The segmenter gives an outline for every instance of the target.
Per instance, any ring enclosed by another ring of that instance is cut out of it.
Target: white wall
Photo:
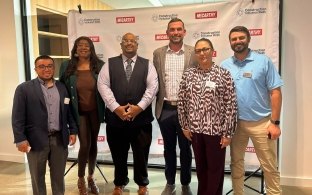
[[[20,16],[14,14],[14,1],[10,0],[0,0],[0,27],[0,41],[0,88],[1,89],[0,98],[0,160],[12,161],[17,162],[25,162],[25,155],[17,150],[13,142],[13,137],[11,125],[11,119],[12,101],[14,93],[16,87],[20,82],[23,78],[23,60],[21,50],[21,43],[20,26],[19,22]]]
[[[312,186],[312,61],[311,49],[312,45],[312,28],[311,24],[312,14],[311,10],[312,4],[312,0],[284,0],[282,43],[282,76],[285,82],[283,89],[282,137],[280,146],[282,147],[280,158],[281,181],[283,185],[306,186]]]
[[[312,16],[311,8],[312,4],[312,0],[284,0],[282,40],[282,76],[285,82],[283,89],[283,93],[282,136],[280,144],[281,149],[280,156],[281,181],[283,185],[306,186],[312,186],[312,102],[312,57],[311,53],[312,39],[312,27],[310,23]],[[11,125],[11,116],[12,100],[15,88],[24,79],[22,75],[23,71],[21,62],[22,62],[20,51],[20,36],[17,21],[20,16],[14,14],[13,0],[1,0],[0,3],[0,33],[0,87],[1,91],[0,96],[0,160],[5,160],[19,162],[24,162],[24,155],[16,150],[13,140]]]

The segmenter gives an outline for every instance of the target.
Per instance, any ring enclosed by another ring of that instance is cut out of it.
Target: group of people
[[[127,164],[128,152],[131,146],[133,157],[134,182],[138,185],[138,195],[148,194],[149,179],[147,170],[149,151],[152,139],[152,123],[154,119],[151,104],[156,97],[155,116],[158,122],[164,143],[165,174],[166,182],[162,195],[176,194],[176,185],[177,159],[180,159],[180,179],[182,195],[191,195],[192,146],[194,153],[198,183],[197,195],[222,195],[226,146],[231,145],[231,171],[234,195],[244,195],[244,153],[250,137],[264,173],[267,195],[280,195],[281,191],[277,166],[276,141],[281,133],[279,125],[282,97],[280,87],[284,84],[270,59],[249,49],[250,35],[247,27],[237,26],[229,32],[229,42],[235,54],[218,65],[213,62],[214,47],[211,41],[205,38],[199,39],[194,46],[186,45],[183,41],[186,31],[183,21],[176,17],[169,21],[166,32],[170,43],[155,50],[153,54],[153,62],[138,55],[137,51],[139,43],[135,34],[127,33],[123,36],[120,44],[122,52],[119,56],[109,58],[106,64],[97,57],[93,43],[88,37],[79,37],[75,42],[71,52],[71,59],[61,64],[59,76],[60,81],[54,80],[55,63],[50,56],[39,56],[35,61],[35,71],[39,74],[37,78],[20,84],[15,91],[12,115],[12,124],[14,135],[14,141],[19,151],[26,152],[30,171],[33,191],[35,195],[46,195],[45,173],[47,161],[50,168],[51,185],[53,195],[60,195],[65,193],[64,173],[68,151],[67,146],[75,144],[77,134],[80,142],[78,157],[78,187],[80,195],[99,194],[99,189],[93,176],[96,164],[97,148],[97,138],[101,123],[105,121],[106,125],[107,140],[114,164],[114,184],[113,195],[121,195],[129,181]],[[85,170],[88,163],[88,174],[85,180]],[[175,151],[178,143],[180,150],[180,155]]]

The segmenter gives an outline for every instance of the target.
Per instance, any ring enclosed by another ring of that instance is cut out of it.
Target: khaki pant
[[[247,146],[249,139],[250,138],[254,146],[256,154],[261,166],[261,168],[264,173],[264,178],[266,186],[266,195],[281,195],[280,178],[280,174],[277,168],[276,141],[268,139],[267,132],[267,128],[270,123],[270,117],[266,117],[258,121],[254,122],[250,121],[239,120],[237,129],[232,139],[231,146],[231,172],[234,195],[244,195],[244,174],[245,176],[244,164],[245,150]]]

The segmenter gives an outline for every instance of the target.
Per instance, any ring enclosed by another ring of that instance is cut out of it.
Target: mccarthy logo
[[[253,36],[261,36],[262,34],[262,29],[249,29],[250,35]]]
[[[135,17],[133,16],[131,17],[116,17],[116,23],[135,23]]]
[[[245,153],[246,152],[251,153],[255,153],[255,151],[254,147],[246,147]]]
[[[100,40],[99,36],[89,36],[89,37],[92,41],[93,42],[100,42]]]
[[[156,34],[155,36],[155,40],[169,40],[168,36],[166,35],[168,34]]]
[[[97,141],[100,142],[105,142],[105,136],[98,136],[98,137]]]
[[[214,18],[217,18],[217,11],[214,11],[210,12],[196,12],[195,14],[195,18],[198,19]]]

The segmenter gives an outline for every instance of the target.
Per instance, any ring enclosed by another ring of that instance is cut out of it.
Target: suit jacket
[[[25,82],[19,85],[16,89],[13,102],[12,117],[12,125],[14,136],[14,143],[18,143],[27,140],[34,151],[38,151],[42,150],[44,146],[47,146],[49,142],[48,137],[48,114],[45,102],[43,93],[38,78],[30,81]],[[64,148],[67,148],[69,141],[69,134],[77,134],[78,132],[77,126],[71,113],[69,108],[69,104],[64,102],[65,98],[69,98],[65,85],[56,80],[55,84],[58,90],[60,97],[60,130],[62,134]]]
[[[156,118],[159,119],[163,107],[164,99],[165,95],[166,97],[165,82],[165,68],[166,54],[168,47],[168,45],[157,49],[153,52],[153,63],[156,69],[158,74],[159,84],[159,91],[157,95],[156,101],[155,112]],[[185,55],[184,64],[184,70],[185,70],[189,67],[193,67],[197,65],[196,61],[194,57],[194,47],[184,44],[184,57]]]

